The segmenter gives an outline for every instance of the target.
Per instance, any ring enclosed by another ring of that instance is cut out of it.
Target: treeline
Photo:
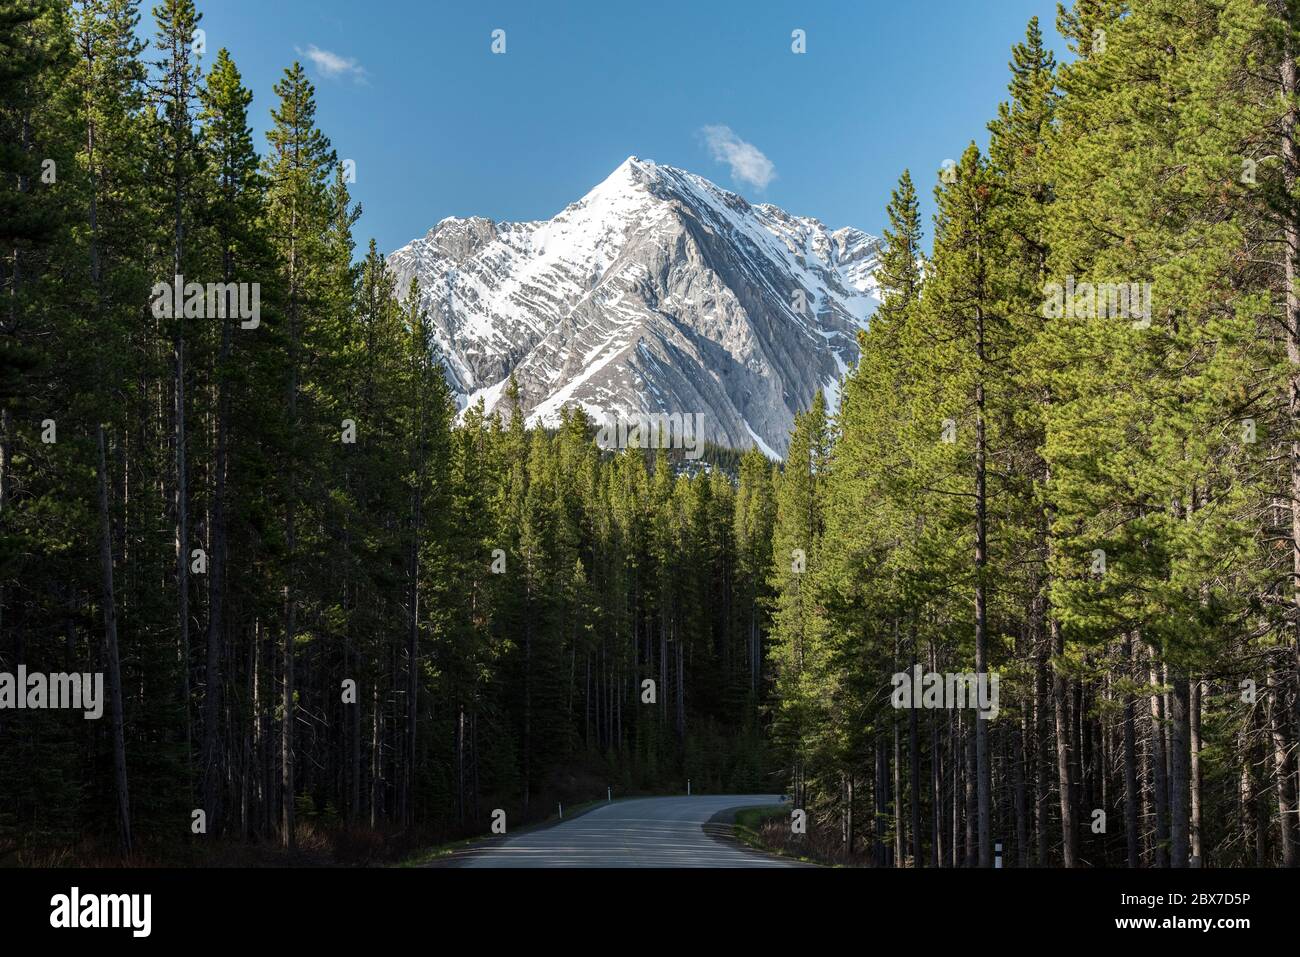
[[[819,403],[800,418],[777,500],[775,646],[779,692],[775,728],[801,803],[884,866],[991,866],[1000,843],[1005,866],[1296,865],[1300,562],[1300,211],[1296,68],[1300,13],[1282,0],[1077,0],[1057,21],[1075,57],[1058,66],[1034,20],[1012,53],[1009,95],[992,121],[987,152],[972,145],[939,174],[932,254],[923,257],[915,188],[905,173],[891,200],[880,278],[883,297],[832,422]],[[1000,675],[1000,710],[894,708],[892,675],[919,666],[928,672]],[[791,550],[806,549],[806,572],[792,572]]]
[[[0,226],[4,247],[0,397],[0,672],[104,672],[109,700],[98,722],[68,710],[0,710],[0,860],[193,859],[216,841],[317,847],[335,835],[370,848],[380,834],[407,842],[482,832],[497,806],[515,822],[615,789],[772,789],[760,732],[761,627],[774,510],[772,466],[754,452],[741,462],[739,483],[716,466],[681,474],[667,453],[601,452],[582,414],[567,415],[558,431],[525,430],[522,415],[457,417],[415,289],[397,289],[375,246],[356,256],[348,170],[314,120],[314,90],[298,63],[281,76],[265,145],[259,152],[248,124],[253,101],[228,50],[209,55],[192,0],[161,1],[145,44],[136,0],[3,0],[0,4]]]

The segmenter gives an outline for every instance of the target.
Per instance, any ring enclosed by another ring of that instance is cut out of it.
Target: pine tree
[[[816,567],[824,528],[824,505],[821,487],[826,462],[827,432],[824,397],[818,392],[809,410],[797,414],[784,470],[776,487],[776,514],[773,534],[771,576],[773,599],[770,654],[775,683],[773,730],[777,744],[791,753],[795,806],[803,807],[807,794],[808,754],[817,723],[818,708],[815,681],[822,651],[822,626],[813,589],[806,584],[809,567]]]
[[[203,739],[200,790],[208,817],[209,833],[220,833],[225,822],[221,784],[229,757],[223,751],[220,725],[225,681],[223,669],[233,656],[230,641],[236,623],[228,618],[228,570],[232,547],[230,529],[234,498],[231,493],[232,438],[237,410],[247,402],[250,391],[244,376],[257,360],[245,337],[250,332],[230,308],[217,319],[219,340],[211,363],[209,408],[213,410],[212,464],[208,532],[208,614],[204,676]],[[219,50],[201,92],[201,144],[205,154],[205,245],[223,283],[257,283],[269,271],[270,251],[257,225],[263,216],[265,184],[259,173],[247,111],[252,99],[227,49]]]
[[[321,293],[312,284],[323,272],[322,239],[329,221],[328,176],[338,163],[327,139],[315,125],[314,91],[299,63],[294,64],[274,87],[280,103],[272,112],[274,127],[267,133],[270,150],[262,163],[268,180],[268,223],[282,270],[280,280],[284,293],[286,361],[283,406],[287,458],[282,501],[284,529],[282,562],[283,600],[281,676],[280,837],[285,847],[295,846],[294,724],[296,719],[295,654],[301,601],[303,557],[298,539],[303,499],[304,464],[320,450],[312,445],[321,436],[304,403],[305,373],[313,356]]]

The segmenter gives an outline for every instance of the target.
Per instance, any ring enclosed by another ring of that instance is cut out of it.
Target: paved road
[[[457,861],[464,867],[769,867],[798,866],[796,862],[770,857],[709,835],[704,826],[715,814],[728,809],[780,803],[779,795],[709,795],[704,796],[633,799],[613,802],[553,826],[506,837],[501,843],[473,850]]]

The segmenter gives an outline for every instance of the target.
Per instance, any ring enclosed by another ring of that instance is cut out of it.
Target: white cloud
[[[751,185],[760,190],[765,189],[776,176],[775,166],[756,146],[741,139],[727,125],[710,125],[702,128],[700,132],[713,159],[728,164],[733,180]]]
[[[342,56],[331,51],[319,48],[311,43],[305,50],[299,49],[298,52],[309,60],[323,76],[330,79],[346,77],[350,77],[357,82],[364,82],[367,75],[366,71],[355,59]]]

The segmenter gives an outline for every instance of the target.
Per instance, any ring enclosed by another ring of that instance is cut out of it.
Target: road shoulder
[[[718,811],[702,825],[703,831],[715,841],[770,859],[806,866],[821,866],[815,861],[786,854],[760,843],[757,839],[757,834],[753,840],[744,839],[738,834],[735,824],[737,815],[741,812],[755,807],[777,809],[784,809],[785,805],[740,805]]]

